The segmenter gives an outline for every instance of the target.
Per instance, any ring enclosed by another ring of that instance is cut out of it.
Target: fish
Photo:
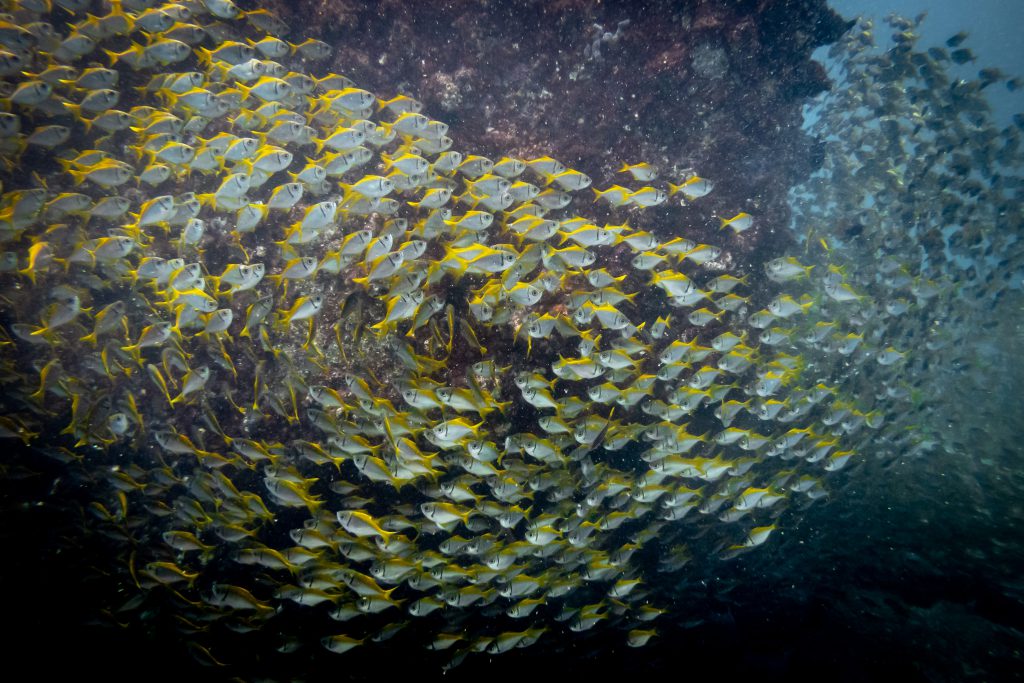
[[[815,266],[804,266],[793,257],[781,257],[765,263],[765,271],[768,277],[777,282],[785,282],[803,277],[809,276]]]
[[[626,164],[625,162],[618,172],[621,173],[630,173],[634,180],[645,182],[653,181],[658,177],[657,169],[652,165],[646,162],[641,162],[636,164]]]
[[[951,48],[955,48],[960,46],[969,36],[968,32],[964,31],[960,31],[952,36],[946,40],[946,45]]]
[[[706,196],[714,189],[714,182],[696,175],[693,175],[677,185],[669,183],[669,196],[682,192],[686,199],[691,200]]]
[[[753,217],[745,212],[741,212],[729,219],[719,218],[721,228],[728,227],[738,234],[744,232],[753,226]]]
[[[281,324],[287,325],[297,321],[308,319],[319,313],[323,306],[323,297],[319,295],[314,295],[310,296],[301,296],[297,298],[291,308],[286,311],[283,310],[279,311],[279,320]]]
[[[656,206],[665,202],[669,195],[663,190],[647,186],[629,193],[627,197],[629,203],[646,208]]]
[[[461,659],[557,645],[551,633],[602,631],[633,648],[655,643],[672,601],[688,598],[687,563],[743,560],[744,553],[787,553],[805,508],[829,497],[834,477],[855,476],[869,459],[931,452],[929,442],[954,443],[928,421],[957,413],[930,382],[960,387],[943,369],[971,337],[958,330],[1015,291],[1006,283],[1020,263],[1011,231],[977,230],[990,209],[1012,212],[1020,131],[992,126],[981,90],[1003,76],[950,79],[945,65],[973,57],[959,39],[945,58],[917,49],[914,25],[893,25],[898,50],[870,51],[864,25],[840,40],[852,81],[822,95],[822,122],[844,131],[822,149],[822,170],[793,195],[793,229],[741,212],[714,223],[724,205],[768,206],[763,197],[736,198],[745,169],[716,162],[714,182],[686,170],[658,179],[667,157],[621,166],[642,188],[615,186],[616,168],[573,168],[549,155],[520,158],[521,149],[472,150],[413,93],[372,91],[330,70],[331,45],[304,37],[258,4],[114,2],[96,18],[73,2],[25,1],[0,23],[0,69],[9,85],[0,117],[3,356],[8,372],[0,435],[54,456],[46,471],[61,471],[52,505],[84,502],[82,527],[52,537],[68,556],[90,542],[103,543],[96,570],[124,589],[107,612],[135,628],[149,624],[155,608],[200,661],[219,667],[222,625],[245,647],[271,628],[281,656],[324,649],[337,654],[396,638]],[[355,626],[310,628],[316,614]],[[658,573],[677,586],[675,598],[659,594]],[[977,272],[949,265],[946,249]],[[77,492],[62,500],[64,480]],[[859,127],[845,117],[872,117]]]

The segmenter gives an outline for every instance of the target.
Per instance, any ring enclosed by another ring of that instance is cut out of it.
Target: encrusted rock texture
[[[752,267],[785,250],[789,243],[787,189],[818,167],[818,145],[801,130],[803,103],[829,85],[823,68],[810,57],[816,47],[835,41],[850,25],[819,0],[653,0],[647,3],[558,0],[413,2],[390,0],[368,3],[345,0],[276,0],[269,4],[292,26],[291,40],[317,37],[336,48],[328,68],[385,98],[403,92],[423,101],[426,114],[449,123],[456,150],[494,156],[510,155],[525,158],[548,154],[593,177],[598,189],[615,182],[635,189],[642,184],[617,171],[623,162],[647,161],[660,168],[659,187],[691,170],[716,182],[715,192],[689,205],[656,212],[609,211],[604,204],[572,207],[581,214],[621,222],[667,237],[677,234],[716,244],[728,241],[736,265]],[[728,218],[741,210],[756,216],[755,227],[731,241],[718,235],[720,217]]]

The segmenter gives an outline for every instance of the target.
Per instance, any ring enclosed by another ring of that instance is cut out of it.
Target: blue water
[[[829,5],[846,18],[869,17],[874,19],[876,28],[887,38],[882,19],[893,12],[912,19],[922,13],[928,14],[917,30],[921,37],[919,44],[922,48],[945,45],[945,40],[964,30],[969,34],[963,46],[971,48],[978,60],[962,65],[951,64],[950,72],[964,78],[974,78],[980,68],[997,67],[1010,76],[1024,74],[1024,49],[1021,44],[1021,28],[1024,24],[1024,3],[1017,0],[979,0],[968,2],[952,0],[830,0]],[[1013,114],[1024,111],[1024,88],[1012,93],[1000,84],[989,88],[988,96],[998,124],[1008,125]],[[814,57],[823,60],[828,47],[817,49]]]

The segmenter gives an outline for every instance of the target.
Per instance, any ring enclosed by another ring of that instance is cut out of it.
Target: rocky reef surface
[[[729,245],[738,260],[760,248],[753,267],[779,254],[789,244],[787,191],[821,164],[819,146],[802,131],[802,107],[810,97],[829,87],[823,68],[810,57],[815,48],[833,42],[851,25],[819,0],[769,1],[605,2],[559,1],[481,2],[466,0],[409,3],[398,0],[366,3],[343,0],[278,0],[267,4],[297,32],[326,41],[336,49],[329,67],[378,93],[408,93],[424,103],[426,111],[444,119],[462,150],[524,158],[549,154],[597,179],[612,177],[622,164],[647,161],[671,179],[691,168],[704,178],[725,181],[697,207],[674,206],[655,217],[636,212],[637,227],[667,237],[685,226],[689,237],[716,244],[717,219],[744,210],[758,217],[757,225]]]

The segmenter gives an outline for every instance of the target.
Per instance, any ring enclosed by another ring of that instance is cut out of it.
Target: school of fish
[[[900,368],[899,384],[888,383],[887,392],[908,398],[908,412],[894,426],[913,427],[911,440],[901,440],[899,452],[884,443],[885,451],[926,455],[937,450],[976,457],[1017,451],[1019,427],[1011,416],[1019,412],[1017,358],[1024,263],[1024,203],[1024,155],[1021,148],[1024,113],[1001,114],[1008,122],[1000,124],[988,96],[1016,98],[1019,107],[1021,79],[987,66],[978,69],[974,78],[966,77],[975,56],[966,45],[967,33],[959,32],[940,45],[920,48],[919,28],[926,15],[908,18],[893,14],[884,19],[885,38],[879,38],[873,19],[862,19],[830,50],[832,89],[813,104],[810,131],[826,145],[822,168],[791,194],[795,227],[808,250],[820,249],[816,242],[827,238],[831,258],[841,260],[853,290],[876,301],[876,306],[859,311],[855,322],[868,340],[888,338],[917,349]],[[877,373],[862,376],[862,394],[879,392]],[[878,361],[895,359],[894,353],[882,353]]]
[[[860,459],[918,447],[928,440],[901,411],[921,400],[912,378],[922,371],[904,329],[914,323],[933,347],[945,337],[932,327],[934,302],[964,296],[939,275],[946,263],[919,257],[923,234],[902,229],[903,187],[936,170],[920,151],[875,173],[876,153],[841,180],[839,167],[800,192],[825,214],[797,218],[821,226],[797,251],[744,272],[731,264],[730,243],[759,220],[741,209],[720,218],[717,244],[696,243],[682,224],[670,238],[631,228],[628,220],[670,202],[699,203],[728,178],[662,178],[654,166],[632,159],[600,190],[586,174],[550,157],[492,159],[462,149],[410,94],[374,93],[323,67],[332,47],[319,41],[287,42],[287,27],[266,10],[242,11],[229,0],[8,0],[0,25],[0,262],[3,386],[0,437],[21,440],[88,485],[85,532],[115,546],[108,571],[120,575],[126,595],[109,609],[110,620],[127,624],[159,603],[195,658],[211,666],[229,665],[216,639],[279,628],[278,653],[342,653],[397,638],[442,652],[449,668],[475,653],[497,654],[593,629],[619,629],[624,643],[637,648],[657,638],[658,621],[669,608],[650,587],[653,572],[680,573],[696,552],[726,560],[759,548],[798,511],[828,495],[827,477]],[[919,125],[934,146],[933,109],[965,107],[964,138],[983,137],[996,165],[1020,162],[1018,129],[992,135],[978,129],[976,83],[944,89],[952,103],[850,88],[840,94],[880,108],[907,101],[911,112],[887,110],[870,146],[877,153]],[[880,255],[867,261],[826,230],[840,192],[872,193],[869,239]],[[911,50],[886,56],[925,78],[940,78],[942,63]],[[914,215],[993,209],[949,192]],[[619,222],[598,224],[584,215],[596,202]],[[472,613],[488,616],[486,631],[461,627]],[[863,26],[842,44],[853,51]]]

